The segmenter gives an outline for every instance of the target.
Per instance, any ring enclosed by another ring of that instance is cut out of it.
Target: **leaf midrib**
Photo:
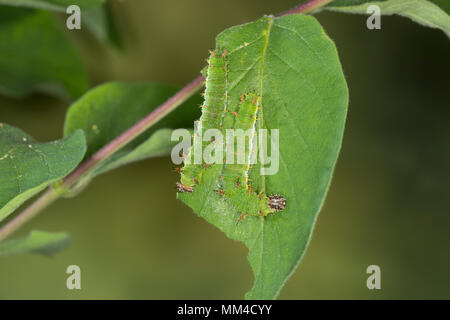
[[[263,128],[264,122],[264,112],[263,114],[264,103],[263,84],[266,55],[272,28],[274,21],[274,17],[269,17],[268,25],[265,31],[266,32],[263,43],[259,69],[259,94],[261,98],[261,106],[260,111],[258,117],[258,129]],[[264,256],[264,241],[265,219],[261,219],[261,232],[260,230],[261,238],[260,237],[261,244],[261,248],[259,260],[259,268],[257,273],[255,276],[255,282],[260,277],[262,269]],[[262,176],[261,183],[261,188],[263,192],[266,192],[266,180],[265,176]],[[260,144],[258,147],[261,148]]]

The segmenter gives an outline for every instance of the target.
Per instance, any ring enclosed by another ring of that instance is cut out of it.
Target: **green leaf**
[[[263,219],[250,215],[237,224],[241,213],[234,210],[226,200],[222,199],[215,191],[220,180],[221,168],[216,165],[205,171],[200,184],[196,185],[193,193],[179,193],[178,197],[191,207],[195,212],[220,229],[230,238],[243,242],[249,249],[248,259],[255,275],[254,287],[245,297],[249,299],[274,299],[285,282],[295,269],[306,250],[318,214],[326,195],[341,145],[348,103],[348,91],[335,46],[314,17],[302,15],[290,15],[278,18],[265,17],[255,22],[230,28],[216,38],[217,47],[228,51],[228,87],[229,103],[239,103],[241,94],[252,91],[262,97],[262,106],[257,116],[257,129],[279,129],[279,172],[274,175],[260,176],[259,165],[254,165],[249,174],[254,192],[262,191],[266,194],[282,194],[287,200],[287,207],[282,211],[268,215]]]
[[[178,91],[177,87],[154,83],[122,83],[116,82],[102,85],[90,91],[71,106],[67,114],[64,131],[65,136],[70,135],[78,129],[83,129],[86,134],[88,149],[86,157],[89,157],[101,148],[128,129],[164,102]],[[187,101],[170,114],[122,149],[101,165],[92,175],[96,175],[128,163],[152,157],[167,155],[174,144],[170,139],[172,129],[191,127],[194,119],[199,117],[201,98],[197,95]]]
[[[359,5],[342,6],[337,2],[332,2],[323,9],[347,13],[352,13],[367,14],[367,8],[371,5],[377,5],[380,9],[382,15],[390,15],[395,14],[409,18],[418,23],[428,27],[440,29],[450,38],[450,30],[449,1],[445,4],[438,0],[433,0],[435,3],[425,0],[388,0],[386,1],[373,1]]]
[[[40,231],[32,231],[27,237],[0,242],[0,256],[7,256],[15,254],[30,253],[36,253],[44,255],[52,255],[68,247],[70,243],[70,236],[66,233],[62,232],[56,233],[52,233]]]
[[[86,91],[88,87],[87,77],[82,63],[77,53],[62,31],[57,25],[48,12],[26,9],[6,7],[0,7],[0,93],[16,97],[22,97],[32,92],[37,91],[53,94],[66,99],[77,97]]]
[[[71,172],[82,160],[86,150],[85,137],[81,130],[75,132],[69,137],[54,142],[44,143],[37,142],[31,137],[19,129],[13,127],[6,124],[0,124],[0,131],[0,222],[24,202],[51,184],[61,179]]]
[[[71,0],[0,0],[0,5],[6,5],[32,8],[49,10],[61,12],[66,12],[66,8],[74,4],[78,5],[82,9],[92,9],[97,7],[105,3],[105,0],[79,0],[75,1]]]
[[[432,2],[437,5],[442,9],[448,14],[450,14],[450,1],[446,0],[429,0]]]
[[[82,11],[81,17],[81,21],[92,33],[95,36],[102,41],[108,41],[120,48],[121,44],[117,29],[113,21],[109,4],[104,0],[83,0],[74,2],[73,0],[0,0],[0,5],[6,5],[40,9],[57,12],[65,14],[68,7],[74,4],[78,5]]]
[[[94,9],[87,11],[83,12],[82,17],[82,23],[90,30],[92,34],[100,40],[104,42],[108,42],[112,44],[118,48],[122,48],[122,43],[120,37],[119,32],[113,18],[112,12],[109,4],[104,4],[104,5]]]
[[[371,2],[373,2],[373,0],[335,0],[330,3],[326,6],[334,7],[338,7],[353,6]],[[386,0],[379,0],[379,2],[384,1],[388,1]]]

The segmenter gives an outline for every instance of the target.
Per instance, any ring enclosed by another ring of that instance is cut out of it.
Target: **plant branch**
[[[17,230],[24,224],[29,221],[34,217],[41,211],[47,207],[57,199],[60,197],[53,188],[50,188],[44,193],[33,203],[8,223],[4,225],[0,232],[0,242],[7,238],[10,235]]]
[[[311,0],[307,2],[306,2],[295,7],[289,10],[283,12],[279,14],[279,16],[302,13],[309,13],[320,7],[322,7],[331,2],[335,0]]]
[[[82,164],[68,176],[64,180],[61,186],[63,188],[69,188],[78,181],[81,177],[94,168],[100,163],[108,158],[145,131],[178,107],[202,87],[204,80],[204,76],[200,75],[190,83],[169,99],[148,115],[115,139],[98,151],[92,157]]]
[[[79,166],[58,185],[57,190],[52,186],[44,193],[32,204],[3,226],[0,230],[0,242],[17,230],[60,197],[66,191],[70,191],[71,187],[77,183],[82,177],[96,168],[96,166],[108,158],[160,120],[178,107],[202,87],[204,81],[204,77],[200,75],[190,83],[140,121],[112,141],[97,152],[90,158]]]
[[[148,115],[97,152],[90,158],[75,169],[72,173],[68,175],[56,189],[52,186],[45,192],[32,204],[3,226],[0,230],[0,242],[13,233],[64,194],[64,191],[70,191],[73,186],[85,175],[93,170],[102,162],[107,159],[127,144],[144,132],[179,106],[202,87],[204,81],[204,77],[200,75],[190,83]],[[309,13],[316,9],[329,3],[334,0],[311,0],[296,7],[279,14],[279,16],[301,13]]]

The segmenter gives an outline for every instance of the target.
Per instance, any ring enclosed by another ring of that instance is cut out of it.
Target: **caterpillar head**
[[[286,206],[286,200],[283,195],[275,194],[268,197],[268,206],[275,211],[282,211]]]

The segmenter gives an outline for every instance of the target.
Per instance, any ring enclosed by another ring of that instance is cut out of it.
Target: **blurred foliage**
[[[380,16],[393,15],[398,15],[407,17],[416,22],[425,26],[439,29],[446,33],[447,36],[450,37],[450,16],[444,9],[427,0],[388,0],[380,2],[372,2],[344,7],[340,5],[334,6],[335,2],[332,2],[324,8],[334,11],[349,13],[353,13],[364,14],[371,13],[375,14],[371,7],[374,3],[378,8]],[[341,4],[341,2],[336,2],[336,4]]]
[[[87,9],[92,9],[97,7],[103,4],[107,0],[78,0],[75,4],[73,0],[0,0],[0,5],[7,5],[18,6],[56,11],[65,12],[67,7],[74,4],[78,5],[82,10]]]
[[[50,13],[40,10],[25,9],[5,6],[0,6],[0,93],[15,97],[23,97],[32,92],[43,92],[50,93],[68,100],[79,96],[88,89],[88,82],[86,72],[77,52],[53,18]]]
[[[305,258],[279,296],[284,299],[347,298],[375,299],[382,298],[450,298],[450,254],[449,245],[450,209],[450,136],[448,99],[450,60],[450,43],[442,32],[422,27],[401,17],[382,17],[382,30],[366,30],[366,17],[332,13],[322,13],[316,16],[337,45],[350,90],[350,106],[343,147],[329,194]],[[18,233],[18,237],[33,229],[66,230],[73,236],[72,247],[51,259],[34,255],[12,256],[0,262],[0,298],[135,298],[186,298],[239,298],[250,289],[253,279],[244,246],[230,240],[176,199],[174,185],[178,178],[168,157],[133,164],[99,177],[79,197],[58,202]],[[124,44],[123,53],[113,50],[82,30],[68,33],[82,52],[94,84],[113,80],[165,82],[180,86],[194,78],[202,67],[217,33],[230,26],[254,20],[266,13],[278,13],[296,5],[296,1],[259,1],[243,0],[218,1],[196,0],[185,2],[171,0],[161,1],[129,0],[114,3],[113,9]],[[61,138],[67,104],[46,96],[35,95],[20,101],[0,96],[0,121],[19,127],[42,142]],[[68,291],[65,286],[67,265],[78,264],[82,272],[82,291]],[[380,265],[382,273],[382,291],[369,291],[366,287],[366,267],[372,264]]]
[[[66,248],[70,243],[70,236],[66,233],[62,232],[56,233],[51,233],[40,231],[32,231],[27,237],[16,239],[9,239],[6,241],[0,243],[0,256],[7,256],[15,254],[20,254],[32,252],[33,253],[37,253],[45,255],[52,255]]]

